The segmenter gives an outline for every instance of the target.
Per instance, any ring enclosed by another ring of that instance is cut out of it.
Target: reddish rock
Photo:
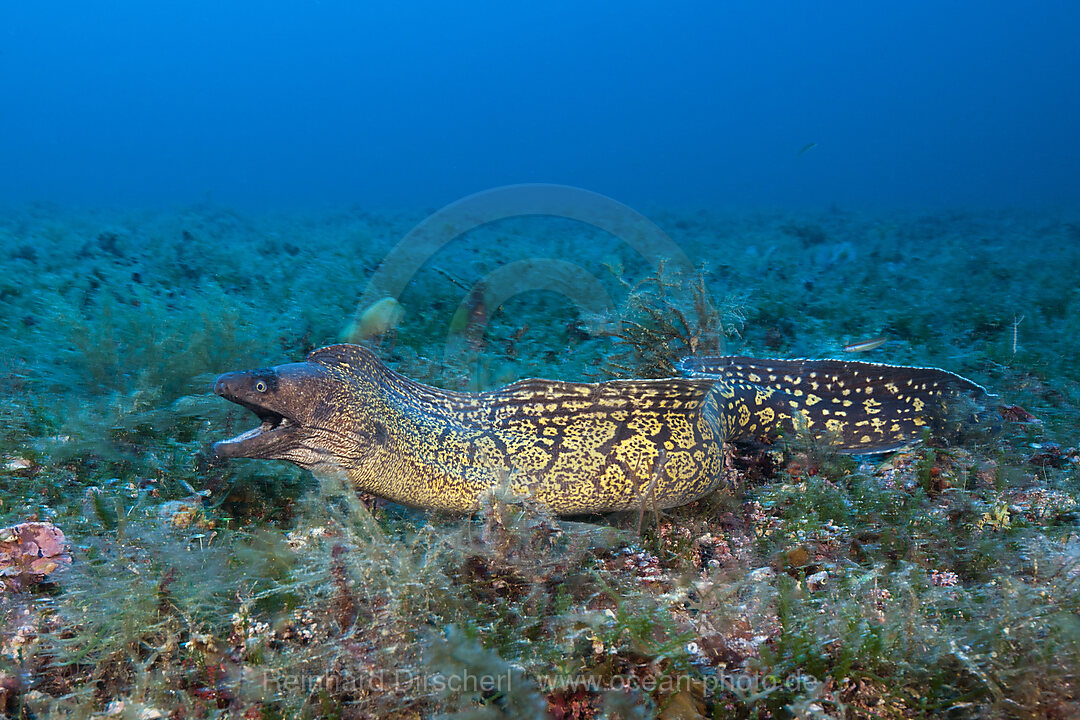
[[[1019,423],[1037,423],[1041,422],[1033,415],[1019,405],[1011,405],[1009,406],[1003,406],[999,408],[999,412],[1004,419],[1010,422]]]
[[[0,529],[0,578],[8,590],[19,591],[31,585],[42,582],[55,571],[71,564],[70,548],[62,531],[53,524],[46,522],[29,522]]]

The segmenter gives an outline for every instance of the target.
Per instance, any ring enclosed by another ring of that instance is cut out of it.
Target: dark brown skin
[[[344,472],[358,489],[413,507],[467,512],[476,508],[479,496],[499,484],[546,504],[559,515],[675,506],[701,498],[724,483],[725,443],[767,442],[779,435],[800,430],[830,438],[844,452],[880,452],[910,443],[941,423],[949,400],[960,395],[985,396],[984,388],[946,371],[839,361],[767,360],[735,357],[686,359],[681,368],[692,377],[655,380],[622,380],[591,384],[529,379],[484,393],[458,393],[423,385],[390,370],[368,348],[339,344],[312,352],[304,362],[222,375],[215,382],[214,392],[253,411],[263,421],[259,428],[213,446],[216,458],[284,459],[315,472]]]

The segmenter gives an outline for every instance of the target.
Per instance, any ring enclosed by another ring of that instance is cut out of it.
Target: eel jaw
[[[261,421],[260,425],[231,438],[216,442],[212,446],[212,454],[215,459],[244,458],[269,459],[286,459],[286,453],[298,445],[301,427],[295,419],[261,406],[229,397],[223,393],[223,397],[252,411]]]

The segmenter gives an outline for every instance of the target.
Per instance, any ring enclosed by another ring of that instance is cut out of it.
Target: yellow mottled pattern
[[[454,393],[419,384],[387,369],[369,350],[337,345],[312,354],[307,362],[323,362],[348,390],[341,398],[341,428],[324,438],[357,487],[401,503],[424,508],[466,511],[476,508],[480,494],[503,482],[516,492],[534,497],[561,514],[673,507],[700,498],[724,482],[724,443],[769,441],[795,431],[821,433],[845,451],[874,451],[918,439],[920,428],[934,420],[959,381],[978,386],[941,370],[879,366],[859,362],[759,360],[750,358],[691,358],[684,368],[692,377],[585,384],[532,379],[486,393]],[[356,437],[355,447],[341,446],[350,437]]]
[[[362,408],[384,427],[388,437],[344,465],[357,487],[405,504],[427,508],[466,511],[475,507],[482,492],[500,483],[507,483],[513,491],[533,497],[562,514],[598,512],[645,507],[666,508],[689,502],[710,492],[722,481],[723,443],[716,421],[702,410],[713,384],[687,380],[621,381],[593,385],[537,380],[523,381],[489,393],[468,394],[440,391],[421,385],[381,367],[363,382],[353,366],[347,379],[367,398],[350,402],[350,409]]]

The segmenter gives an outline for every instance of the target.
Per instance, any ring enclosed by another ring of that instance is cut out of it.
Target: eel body
[[[828,360],[768,360],[740,357],[687,358],[681,365],[685,378],[574,383],[529,378],[490,392],[458,393],[424,385],[388,369],[369,349],[353,345],[336,345],[314,351],[302,362],[221,375],[214,384],[214,392],[255,412],[261,426],[212,446],[216,458],[284,459],[315,472],[344,471],[356,488],[412,507],[467,512],[476,508],[481,494],[499,484],[544,503],[559,515],[672,507],[691,502],[715,490],[725,479],[725,443],[772,442],[777,436],[801,430],[828,439],[846,453],[880,452],[903,446],[942,426],[950,403],[961,396],[981,397],[986,391],[973,382],[943,370]]]

